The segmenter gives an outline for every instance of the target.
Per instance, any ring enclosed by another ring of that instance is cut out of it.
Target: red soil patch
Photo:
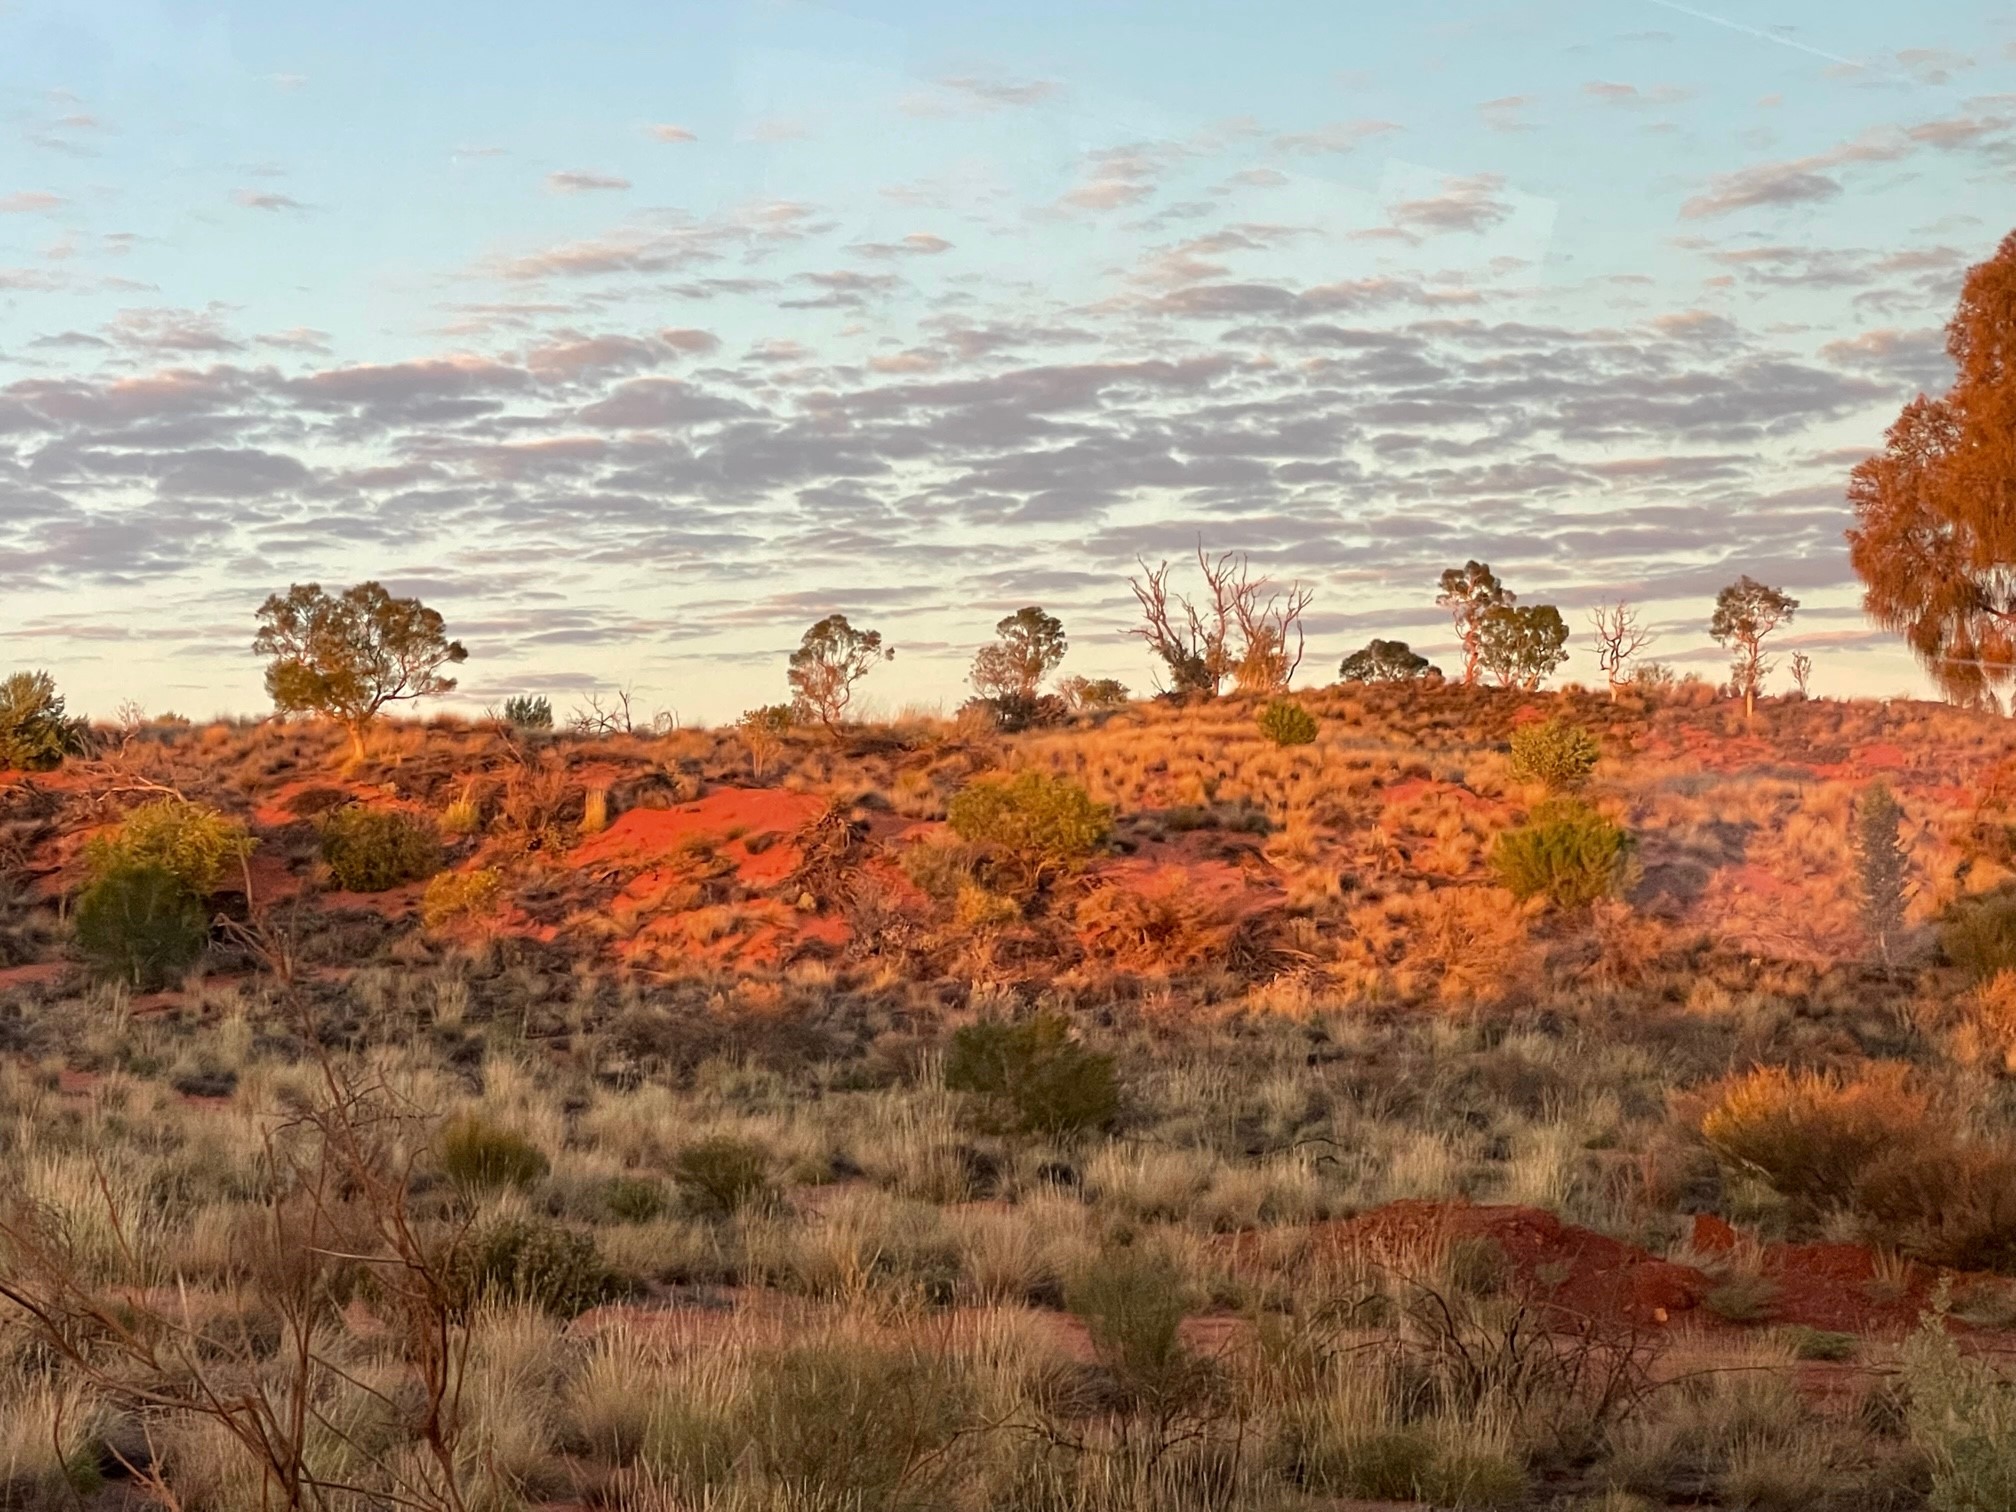
[[[1686,1320],[1699,1327],[1728,1327],[1703,1305],[1719,1283],[1700,1268],[1660,1259],[1642,1248],[1569,1224],[1544,1210],[1404,1200],[1345,1221],[1317,1225],[1312,1233],[1319,1243],[1393,1260],[1462,1238],[1494,1241],[1518,1283],[1545,1301],[1591,1319],[1657,1327]],[[1917,1264],[1876,1287],[1877,1258],[1863,1246],[1843,1244],[1775,1244],[1762,1247],[1761,1272],[1777,1286],[1767,1321],[1861,1334],[1900,1334],[1917,1325],[1940,1274]],[[1712,1218],[1695,1227],[1708,1252],[1733,1247],[1735,1232]],[[1233,1240],[1235,1259],[1251,1259],[1251,1240],[1241,1235]],[[1977,1284],[2008,1285],[1993,1278],[1976,1277]]]
[[[733,861],[743,884],[758,888],[780,884],[796,870],[803,857],[789,839],[826,809],[825,798],[777,789],[720,789],[696,801],[670,809],[632,809],[619,816],[602,834],[587,839],[571,853],[574,864],[584,868],[646,869],[658,867],[695,848],[708,847]],[[765,848],[760,843],[766,836],[774,841]],[[748,848],[751,840],[760,842],[758,850]]]
[[[61,979],[69,969],[66,963],[58,961],[23,965],[0,969],[0,994],[33,986],[50,984]]]

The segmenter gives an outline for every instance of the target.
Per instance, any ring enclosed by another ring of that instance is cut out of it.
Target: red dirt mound
[[[647,869],[704,846],[734,861],[739,880],[754,889],[775,885],[789,877],[803,860],[798,848],[788,840],[825,810],[826,800],[814,795],[780,790],[730,788],[716,791],[698,800],[669,809],[633,809],[622,814],[604,832],[583,842],[572,854],[574,864],[584,868]]]
[[[1728,1326],[1705,1305],[1720,1282],[1701,1268],[1660,1259],[1644,1249],[1564,1222],[1550,1213],[1525,1207],[1403,1201],[1348,1219],[1315,1226],[1317,1241],[1405,1266],[1403,1257],[1463,1238],[1495,1242],[1517,1282],[1547,1301],[1592,1319],[1661,1326],[1687,1319],[1698,1326]],[[1917,1325],[1940,1274],[1915,1263],[1884,1275],[1870,1249],[1852,1244],[1773,1244],[1761,1246],[1760,1272],[1775,1286],[1764,1321],[1864,1334],[1897,1334]],[[1706,1253],[1727,1252],[1738,1243],[1733,1229],[1713,1219],[1696,1225],[1696,1248]],[[1974,1277],[1974,1285],[2008,1286],[1996,1277]],[[1245,1244],[1235,1238],[1235,1259]]]

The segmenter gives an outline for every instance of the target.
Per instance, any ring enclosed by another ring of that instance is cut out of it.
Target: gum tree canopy
[[[1945,342],[1958,372],[1944,398],[1917,397],[1887,432],[1885,449],[1854,468],[1848,491],[1858,522],[1848,533],[1852,563],[1865,584],[1864,608],[1882,626],[1901,634],[1947,695],[1966,701],[1986,701],[2016,679],[2016,231],[2009,234],[1991,259],[1970,269]]]
[[[314,583],[293,585],[287,593],[271,595],[259,610],[254,652],[271,658],[264,681],[277,710],[283,713],[317,713],[341,722],[350,733],[354,754],[363,755],[365,730],[386,704],[444,694],[458,685],[440,669],[467,660],[463,644],[447,638],[443,617],[414,598],[397,598],[373,580],[333,595]]]

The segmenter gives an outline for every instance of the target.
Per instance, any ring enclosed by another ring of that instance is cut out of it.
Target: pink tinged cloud
[[[646,128],[647,134],[655,140],[664,143],[690,143],[698,140],[696,133],[684,127],[667,123],[657,123]]]
[[[268,212],[302,211],[307,208],[303,203],[287,195],[275,192],[246,189],[239,189],[232,194],[233,201],[242,208]]]
[[[550,190],[560,193],[578,193],[629,190],[632,186],[630,180],[619,176],[602,174],[583,170],[566,170],[549,173],[545,180]]]
[[[64,197],[44,191],[20,191],[0,197],[0,212],[13,214],[42,212],[54,209],[65,203]]]

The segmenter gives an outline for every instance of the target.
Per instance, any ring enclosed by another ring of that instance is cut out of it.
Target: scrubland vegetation
[[[850,724],[857,685],[896,654],[877,631],[825,616],[789,658],[791,698],[716,731],[634,720],[627,696],[559,720],[530,694],[483,721],[391,722],[388,706],[449,691],[467,652],[433,611],[372,584],[275,594],[258,612],[275,709],[316,722],[85,725],[39,673],[0,686],[0,1506],[476,1512],[551,1505],[635,1512],[1190,1512],[1392,1505],[1625,1512],[1652,1507],[2007,1512],[2016,1491],[2016,765],[1993,697],[2016,669],[2006,571],[1990,550],[1921,548],[1991,538],[2007,496],[2008,342],[2016,337],[2016,236],[1971,277],[1949,340],[1960,381],[1908,410],[1851,490],[1870,601],[1964,706],[1836,700],[1768,692],[1773,643],[1799,604],[1746,574],[1718,596],[1706,629],[1733,657],[1722,689],[1637,660],[1650,641],[1628,603],[1591,614],[1604,693],[1540,691],[1567,656],[1568,623],[1473,560],[1439,580],[1463,660],[1454,678],[1390,639],[1345,655],[1333,687],[1296,687],[1312,593],[1199,549],[1191,591],[1164,562],[1132,583],[1166,698],[1067,676],[1065,627],[1035,605],[1000,620],[956,719]]]
[[[2016,1166],[2007,1076],[2016,1066],[2016,825],[1994,717],[1931,705],[1763,699],[1753,716],[1705,686],[1560,695],[1402,683],[1088,712],[1014,735],[981,718],[826,731],[783,720],[663,734],[572,735],[529,722],[378,724],[360,761],[340,725],[134,725],[53,771],[5,778],[4,1032],[0,1488],[23,1508],[136,1496],[176,1507],[1323,1508],[1367,1498],[1444,1507],[2005,1507]],[[148,884],[180,905],[153,911],[92,901]]]

